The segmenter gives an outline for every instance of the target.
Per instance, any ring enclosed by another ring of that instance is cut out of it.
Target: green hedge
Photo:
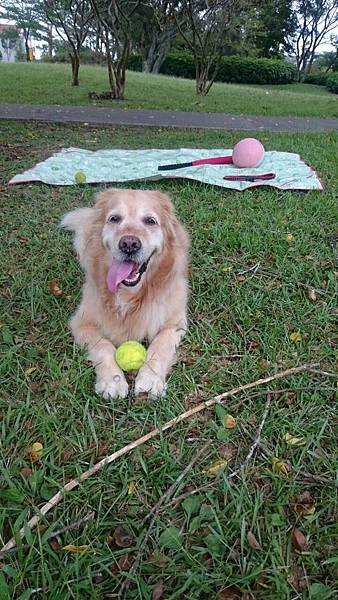
[[[327,85],[327,82],[330,75],[326,73],[322,72],[318,72],[309,75],[306,77],[304,83],[325,86]]]
[[[223,57],[216,80],[224,82],[262,84],[284,84],[293,82],[296,74],[296,70],[294,66],[281,60],[273,59],[241,57],[239,56]],[[191,79],[195,79],[195,67],[193,57],[189,52],[176,51],[169,54],[165,60],[160,70],[161,74]],[[134,55],[130,57],[128,68],[132,70],[141,71],[142,67],[141,56]]]
[[[328,77],[326,85],[328,89],[332,92],[336,94],[338,94],[338,73],[334,73],[336,74],[333,74]]]
[[[102,65],[102,66],[106,64],[106,60],[104,54],[85,49],[80,52],[80,64]],[[67,51],[62,49],[57,52],[51,57],[47,55],[43,55],[41,58],[41,61],[47,63],[70,63],[70,57]]]

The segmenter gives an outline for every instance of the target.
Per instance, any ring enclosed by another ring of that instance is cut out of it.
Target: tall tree
[[[132,19],[142,0],[91,0],[91,4],[98,22],[100,26],[102,38],[104,42],[106,53],[109,82],[111,91],[111,97],[115,99],[123,99],[124,95],[126,78],[126,73],[131,46],[132,26]]]
[[[1,44],[6,56],[8,62],[10,59],[11,52],[16,49],[19,41],[19,34],[16,28],[9,26],[1,32],[0,37]]]
[[[294,34],[296,23],[295,14],[293,10],[293,0],[263,0],[261,8],[259,12],[259,20],[264,28],[265,34],[261,40],[261,55],[267,57],[276,56],[280,55],[283,50],[290,51],[290,45],[287,39]]]
[[[18,29],[20,29],[24,38],[26,58],[28,62],[30,59],[30,40],[32,36],[34,37],[41,28],[40,22],[37,14],[36,7],[38,3],[34,0],[0,0],[0,7],[4,9],[3,17],[9,20],[14,21]]]
[[[184,0],[180,2],[181,13],[185,18],[186,29],[184,29],[175,13],[175,18],[180,33],[193,54],[194,58],[196,74],[196,94],[207,95],[217,75],[227,39],[232,29],[239,26],[238,20],[246,6],[250,4],[250,0]]]
[[[43,0],[43,6],[45,17],[54,28],[59,36],[67,45],[72,67],[72,86],[79,86],[80,53],[90,29],[90,27],[93,17],[93,11],[89,0]]]
[[[295,35],[290,37],[293,48],[292,54],[295,55],[298,72],[299,81],[304,81],[305,77],[310,71],[318,48],[326,39],[329,33],[335,29],[338,25],[338,0],[298,0],[295,4],[296,30]]]
[[[141,54],[142,58],[142,68],[143,72],[152,73],[158,73],[160,68],[170,49],[172,41],[176,35],[178,30],[174,14],[179,10],[180,0],[143,0],[135,13],[132,23],[133,31],[132,35],[133,39],[133,44]]]

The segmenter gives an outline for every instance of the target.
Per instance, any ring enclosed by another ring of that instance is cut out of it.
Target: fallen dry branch
[[[316,364],[306,364],[275,373],[275,374],[234,388],[200,404],[172,419],[162,426],[153,430],[123,447],[117,451],[106,457],[81,474],[78,478],[73,479],[61,488],[61,490],[56,494],[39,510],[39,514],[31,518],[28,522],[18,533],[17,537],[21,539],[25,536],[25,532],[34,528],[47,513],[61,501],[65,493],[71,491],[81,483],[99,471],[105,466],[115,461],[122,456],[169,429],[198,413],[217,404],[234,395],[264,384],[317,368],[320,365]],[[5,552],[16,546],[16,540],[13,536],[3,547],[0,551],[0,556]]]

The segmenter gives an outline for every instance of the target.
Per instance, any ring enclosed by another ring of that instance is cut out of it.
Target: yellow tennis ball
[[[74,179],[76,184],[81,184],[86,183],[86,176],[85,172],[80,170],[75,173]]]
[[[127,341],[119,346],[116,351],[115,356],[115,360],[118,365],[122,370],[127,371],[138,370],[144,363],[146,359],[146,350],[143,345],[138,342],[134,341]]]

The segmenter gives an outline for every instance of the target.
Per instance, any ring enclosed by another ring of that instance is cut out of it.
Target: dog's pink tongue
[[[114,260],[110,266],[107,276],[107,285],[109,290],[113,293],[115,293],[120,283],[129,276],[135,267],[136,266],[134,262],[122,262]]]

